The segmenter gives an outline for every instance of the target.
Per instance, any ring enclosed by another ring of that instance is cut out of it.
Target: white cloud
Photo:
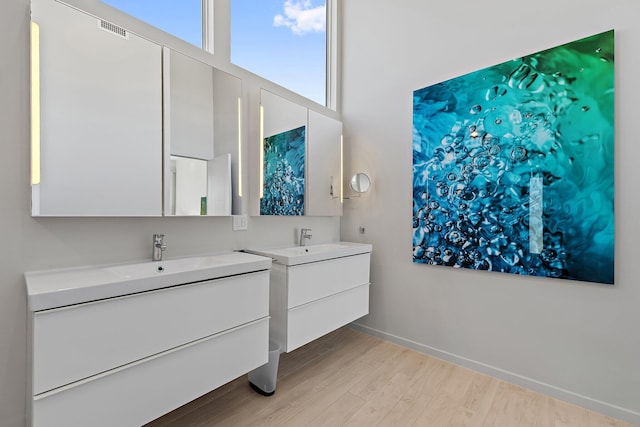
[[[310,0],[286,0],[284,4],[284,15],[279,14],[274,17],[273,24],[275,27],[282,26],[289,27],[294,34],[302,35],[306,33],[326,31],[326,18],[325,5],[312,7]]]

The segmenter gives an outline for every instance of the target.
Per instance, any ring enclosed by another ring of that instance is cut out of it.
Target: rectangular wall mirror
[[[341,216],[343,205],[343,191],[342,122],[309,109],[308,120],[308,154],[309,158],[308,169],[308,182],[307,215],[314,216]]]
[[[237,213],[241,206],[242,182],[240,177],[242,144],[240,128],[242,87],[240,79],[193,58],[165,47],[163,58],[164,94],[164,113],[165,117],[164,134],[165,175],[164,180],[165,196],[164,211],[165,215],[189,216],[194,215],[224,216]]]
[[[307,108],[263,89],[262,88],[260,103],[260,215],[305,215],[307,147],[306,131],[307,123]]]
[[[53,0],[32,1],[32,216],[160,216],[162,212],[162,58],[161,46],[115,25]]]
[[[260,215],[342,216],[342,122],[326,115],[316,112],[262,88],[260,108],[260,158],[259,163]]]

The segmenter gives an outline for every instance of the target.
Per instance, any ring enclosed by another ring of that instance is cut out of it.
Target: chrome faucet
[[[162,252],[166,249],[166,245],[164,242],[164,234],[153,234],[153,248],[152,261],[162,261]]]
[[[300,246],[305,246],[306,242],[306,239],[310,239],[312,236],[311,231],[313,230],[309,228],[301,228],[300,232],[299,245]]]

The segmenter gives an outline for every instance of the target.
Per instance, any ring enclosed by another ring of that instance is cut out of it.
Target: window
[[[230,37],[231,62],[321,104],[335,109],[336,39],[334,22],[336,13],[331,6],[338,0],[228,0],[231,8],[230,34],[222,37]],[[101,0],[105,3],[200,48],[212,49],[213,28],[204,28],[203,24],[212,27],[217,0]],[[207,46],[202,45],[206,36]],[[208,15],[203,20],[203,11]]]
[[[327,34],[326,25],[327,17],[325,0],[231,0],[231,62],[323,105],[326,105]]]
[[[201,48],[202,48],[203,33],[202,22],[202,0],[134,0],[102,0],[103,2],[162,30]]]

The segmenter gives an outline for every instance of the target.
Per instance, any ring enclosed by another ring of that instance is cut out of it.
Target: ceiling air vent
[[[114,24],[107,21],[101,20],[99,20],[99,27],[104,30],[110,32],[126,39],[128,39],[128,34],[127,30]]]

